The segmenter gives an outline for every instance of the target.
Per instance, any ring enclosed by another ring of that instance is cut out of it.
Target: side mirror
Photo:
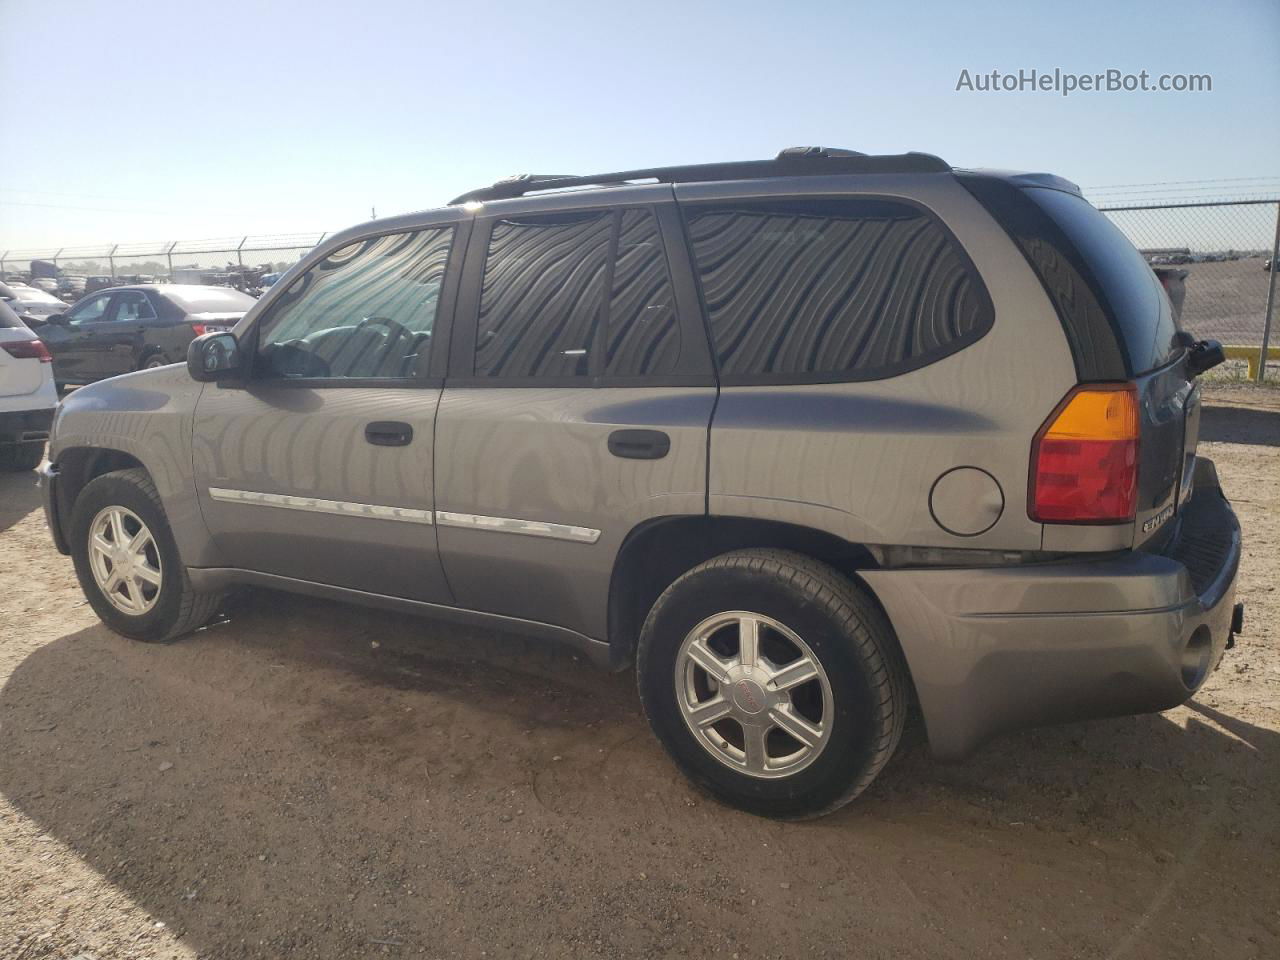
[[[200,382],[215,382],[233,378],[241,372],[243,355],[235,336],[228,332],[215,332],[202,335],[192,340],[188,348],[187,357],[188,372],[193,379]]]
[[[1226,358],[1223,347],[1218,340],[1201,340],[1191,347],[1187,357],[1188,367],[1195,377],[1224,362]]]

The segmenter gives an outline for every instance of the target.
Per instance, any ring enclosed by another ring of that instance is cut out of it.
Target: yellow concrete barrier
[[[1224,346],[1225,356],[1232,359],[1245,359],[1247,363],[1247,379],[1255,380],[1258,370],[1258,362],[1261,348],[1257,346]],[[1267,362],[1280,360],[1280,347],[1269,347],[1267,353]]]

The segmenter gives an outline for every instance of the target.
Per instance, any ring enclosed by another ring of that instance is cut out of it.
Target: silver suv
[[[1171,708],[1196,691],[1243,623],[1234,595],[1241,534],[1210,462],[1196,456],[1200,373],[1221,359],[1221,347],[1180,332],[1156,277],[1131,244],[1068,183],[1056,177],[956,170],[931,155],[874,156],[798,147],[773,160],[502,181],[433,211],[363,224],[324,243],[283,276],[233,329],[194,340],[185,366],[143,371],[84,387],[61,402],[43,481],[50,526],[98,615],[116,632],[143,641],[169,641],[210,621],[228,587],[251,584],[402,609],[566,642],[612,670],[635,663],[641,700],[653,729],[686,775],[729,803],[766,816],[805,817],[831,811],[863,791],[889,759],[916,704],[938,757],[960,757],[997,732],[1055,721]]]

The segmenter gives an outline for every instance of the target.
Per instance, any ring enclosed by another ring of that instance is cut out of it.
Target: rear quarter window
[[[1025,192],[1056,223],[1083,261],[1111,319],[1123,341],[1131,372],[1140,373],[1160,367],[1173,358],[1177,350],[1174,338],[1178,328],[1167,299],[1154,272],[1130,241],[1108,218],[1082,198],[1059,190],[1029,187]]]
[[[993,307],[985,287],[960,244],[934,216],[912,204],[873,198],[809,198],[686,205],[683,214],[722,379],[724,383],[821,382],[879,379],[927,365],[979,339],[993,324]]]

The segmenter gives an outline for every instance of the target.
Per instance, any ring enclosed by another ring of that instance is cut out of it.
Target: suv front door
[[[435,342],[449,319],[460,253],[469,227],[460,209],[427,226],[364,237],[328,251],[272,298],[254,325],[240,337],[253,355],[250,373],[242,384],[207,386],[197,404],[193,433],[194,478],[205,519],[222,562],[235,568],[399,598],[447,604],[451,596],[440,565],[433,522],[434,427],[446,358]]]
[[[606,639],[609,589],[614,560],[629,531],[650,519],[705,513],[708,428],[717,393],[709,353],[669,185],[636,187],[601,198],[543,197],[502,203],[501,213],[478,217],[469,246],[449,372],[437,425],[437,530],[445,569],[459,606],[566,627],[593,639]]]

